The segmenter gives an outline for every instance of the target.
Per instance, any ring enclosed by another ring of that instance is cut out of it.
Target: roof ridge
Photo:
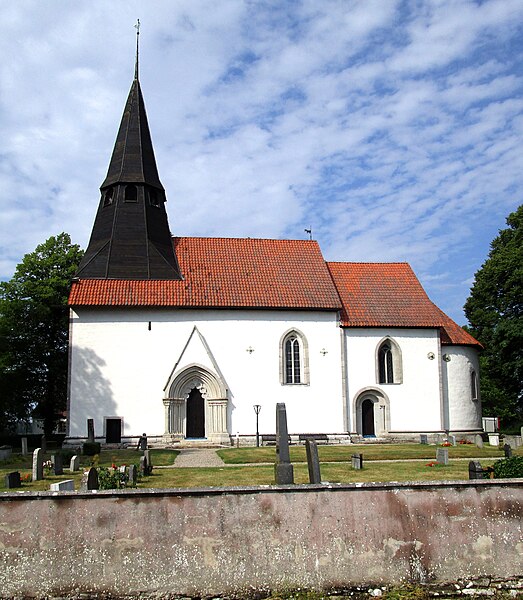
[[[301,242],[309,244],[311,243],[319,246],[319,242],[316,240],[280,238],[269,238],[247,237],[242,237],[208,236],[172,236],[172,240],[176,239],[215,240],[228,240],[260,241],[281,242]]]
[[[389,261],[391,262],[383,261],[325,261],[329,264],[335,265],[336,264],[340,264],[347,265],[345,264],[366,265],[408,265],[412,269],[411,264],[407,261]]]

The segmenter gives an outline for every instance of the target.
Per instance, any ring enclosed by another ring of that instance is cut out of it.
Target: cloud
[[[1,51],[10,58],[0,65],[0,114],[3,136],[0,175],[2,190],[0,277],[9,278],[22,255],[50,236],[64,230],[85,247],[134,68],[135,18],[141,17],[140,73],[161,179],[167,191],[170,226],[175,235],[306,237],[302,229],[311,226],[328,260],[405,260],[411,263],[433,299],[460,322],[471,276],[485,259],[489,241],[504,224],[504,217],[520,203],[523,163],[519,148],[523,124],[520,24],[523,6],[519,0],[435,0],[421,3],[377,0],[276,3],[265,1],[145,3],[118,0],[109,6],[101,0],[74,6],[64,0],[46,3],[30,0],[4,6]]]

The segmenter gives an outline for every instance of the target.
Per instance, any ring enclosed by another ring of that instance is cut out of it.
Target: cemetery
[[[90,439],[77,449],[28,448],[26,439],[17,453],[5,446],[1,466],[5,490],[0,495],[2,522],[0,529],[0,594],[34,596],[142,595],[232,596],[298,588],[325,590],[374,585],[435,584],[466,578],[489,578],[519,581],[523,552],[521,548],[523,487],[518,470],[523,468],[523,449],[520,438],[494,447],[477,440],[475,444],[451,436],[440,443],[382,444],[319,445],[311,436],[298,446],[289,438],[285,403],[276,405],[275,446],[191,450],[212,453],[223,466],[177,468],[177,460],[188,450],[149,449],[145,433],[132,448],[102,448]]]

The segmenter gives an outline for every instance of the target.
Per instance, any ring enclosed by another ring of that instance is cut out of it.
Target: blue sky
[[[0,200],[0,279],[9,279],[21,257],[50,236],[66,230],[83,248],[87,243],[126,97],[134,75],[135,19],[141,19],[140,74],[161,179],[167,191],[169,222],[174,235],[286,238],[308,238],[303,229],[311,227],[328,261],[409,261],[433,301],[460,324],[465,322],[462,309],[475,273],[486,258],[491,240],[522,200],[523,166],[523,2],[519,0],[306,0],[302,1],[182,0],[171,1],[95,0],[88,2],[21,0],[3,3],[0,76]]]

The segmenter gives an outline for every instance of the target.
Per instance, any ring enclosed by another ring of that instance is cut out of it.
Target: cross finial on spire
[[[140,21],[141,20],[137,19],[137,23],[133,26],[135,27],[137,31],[136,50],[135,72],[135,80],[138,80],[138,73],[139,75],[138,67],[139,61],[138,63],[139,53],[139,47]]]

